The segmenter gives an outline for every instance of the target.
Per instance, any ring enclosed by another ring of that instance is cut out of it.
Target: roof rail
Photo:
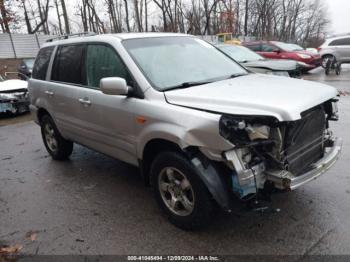
[[[72,37],[87,36],[93,36],[97,34],[93,32],[81,32],[83,33],[78,33],[66,35],[63,35],[52,38],[46,40],[46,42],[53,42],[55,39],[56,41],[59,40],[68,39]]]

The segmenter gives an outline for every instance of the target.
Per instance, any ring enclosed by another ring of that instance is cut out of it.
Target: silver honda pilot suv
[[[332,135],[329,122],[338,120],[337,91],[332,87],[317,83],[275,76],[262,75],[249,72],[229,57],[208,43],[190,35],[158,33],[139,33],[73,37],[63,40],[52,40],[44,45],[37,56],[29,88],[32,114],[40,126],[44,145],[54,160],[66,160],[72,152],[74,143],[80,144],[140,168],[143,179],[151,186],[158,204],[172,223],[183,229],[196,229],[211,221],[217,206],[228,212],[232,210],[232,195],[242,200],[253,199],[264,193],[293,190],[321,175],[335,163],[341,151],[341,140]]]

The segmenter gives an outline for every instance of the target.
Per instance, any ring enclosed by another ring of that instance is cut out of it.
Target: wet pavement
[[[66,162],[53,161],[48,155],[41,140],[39,127],[25,118],[13,125],[1,126],[7,120],[0,120],[0,244],[14,245],[19,244],[23,246],[22,253],[29,254],[192,254],[269,254],[273,255],[350,254],[350,173],[349,169],[350,153],[350,96],[345,95],[340,98],[341,121],[332,124],[335,133],[344,138],[344,149],[340,160],[328,173],[318,179],[291,193],[274,195],[272,206],[281,209],[279,213],[269,212],[262,214],[245,211],[243,205],[238,204],[232,215],[219,215],[210,227],[199,232],[185,232],[171,225],[161,214],[149,189],[144,187],[136,168],[77,145],[70,160]],[[345,93],[350,91],[350,68],[345,68],[341,76],[333,76],[325,77],[322,70],[317,70],[304,77],[307,79],[320,81],[334,86]]]

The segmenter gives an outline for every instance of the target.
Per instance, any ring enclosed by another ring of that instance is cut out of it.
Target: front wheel
[[[211,196],[207,188],[197,174],[197,171],[191,162],[181,154],[176,152],[163,152],[156,157],[152,164],[151,171],[151,181],[153,189],[157,202],[168,218],[174,225],[182,229],[189,230],[198,229],[205,226],[210,222],[214,212],[216,203]]]
[[[42,117],[40,125],[41,125],[41,132],[44,144],[48,152],[54,160],[64,160],[68,158],[71,154],[73,150],[73,143],[63,138],[59,132],[54,122],[50,116],[46,115]]]

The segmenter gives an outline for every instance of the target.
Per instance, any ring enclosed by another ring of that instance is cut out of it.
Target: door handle
[[[45,91],[45,95],[46,94],[51,97],[54,95],[54,92],[50,91]]]
[[[90,106],[91,105],[91,101],[89,100],[83,99],[81,98],[77,100],[79,101],[79,102],[85,106]]]

